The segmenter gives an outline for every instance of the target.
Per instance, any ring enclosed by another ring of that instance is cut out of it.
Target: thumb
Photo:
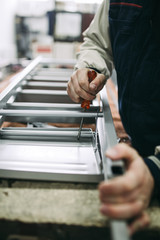
[[[112,160],[116,160],[123,159],[127,160],[128,163],[133,161],[139,157],[138,153],[132,148],[126,144],[124,143],[120,143],[118,144],[112,148],[107,150],[106,155],[108,157],[112,159]]]
[[[100,91],[103,87],[106,82],[106,77],[102,74],[97,74],[97,77],[91,82],[89,86],[90,90],[95,92],[96,93]]]

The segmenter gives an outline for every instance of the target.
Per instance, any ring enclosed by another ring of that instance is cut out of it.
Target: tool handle
[[[97,72],[96,72],[93,70],[89,70],[88,73],[88,82],[91,83],[96,77],[97,76]],[[85,109],[89,109],[90,107],[90,100],[83,100],[81,104],[81,107]]]

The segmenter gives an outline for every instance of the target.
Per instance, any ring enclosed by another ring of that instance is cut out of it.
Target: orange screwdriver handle
[[[88,80],[90,84],[95,78],[96,78],[97,74],[94,70],[89,70],[88,73]],[[89,109],[90,107],[90,100],[83,100],[81,104],[81,107],[85,109]]]

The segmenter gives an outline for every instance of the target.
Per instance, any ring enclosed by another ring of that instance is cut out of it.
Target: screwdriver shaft
[[[82,129],[83,123],[84,118],[82,117],[80,124],[79,130],[77,138],[79,141],[80,138]]]

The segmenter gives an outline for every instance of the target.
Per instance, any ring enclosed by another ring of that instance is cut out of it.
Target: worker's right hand
[[[106,82],[106,79],[104,75],[102,74],[97,73],[97,75],[95,79],[90,83],[89,84],[88,77],[88,71],[91,69],[85,68],[81,69],[79,69],[74,72],[71,77],[70,81],[68,82],[67,91],[69,96],[74,102],[78,103],[82,101],[83,99],[92,101],[96,96],[96,95],[103,87]]]

